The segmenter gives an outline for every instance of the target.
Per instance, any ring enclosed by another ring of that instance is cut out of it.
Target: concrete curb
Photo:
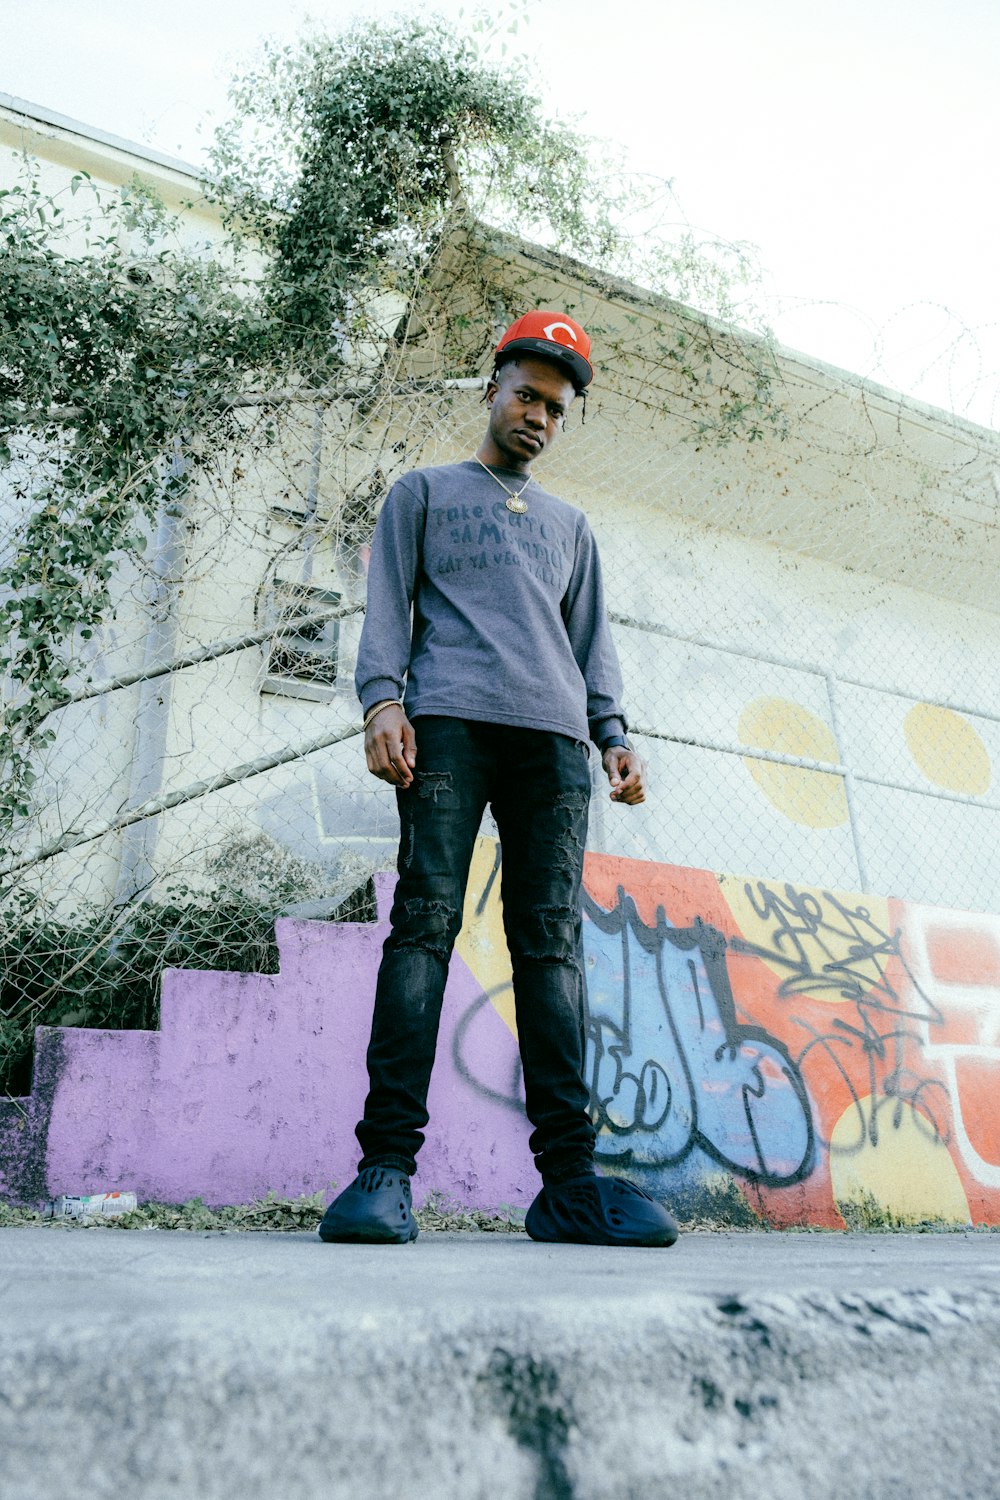
[[[6,1332],[0,1352],[0,1479],[6,1500],[46,1500],[77,1491],[142,1500],[402,1496],[415,1500],[625,1500],[664,1497],[893,1497],[978,1497],[994,1494],[1000,1453],[1000,1283],[990,1236],[966,1249],[916,1246],[875,1266],[865,1236],[829,1255],[820,1237],[739,1236],[689,1237],[683,1253],[536,1246],[519,1237],[427,1236],[408,1248],[318,1247],[311,1237],[66,1234],[11,1230],[0,1235]]]

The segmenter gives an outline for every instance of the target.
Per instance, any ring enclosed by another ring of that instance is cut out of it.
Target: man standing
[[[590,791],[588,739],[600,748],[614,801],[630,807],[644,801],[644,766],[625,738],[620,671],[607,622],[598,552],[584,513],[542,490],[530,467],[559,435],[571,403],[593,378],[588,334],[568,315],[533,310],[516,321],[499,342],[488,390],[489,426],[476,455],[466,462],[411,472],[393,486],[380,514],[372,545],[366,615],[355,678],[364,713],[368,771],[396,788],[401,828],[396,892],[378,980],[368,1063],[370,1089],[357,1134],[363,1154],[357,1179],[330,1204],[319,1230],[323,1240],[402,1243],[416,1238],[409,1184],[428,1119],[426,1103],[449,960],[460,926],[473,847],[487,802],[497,823],[502,852],[502,905],[510,956],[531,1146],[544,1185],[526,1215],[527,1233],[539,1240],[629,1245],[672,1245],[677,1228],[664,1207],[638,1187],[593,1173],[594,1133],[583,1075],[585,1045],[580,896]]]

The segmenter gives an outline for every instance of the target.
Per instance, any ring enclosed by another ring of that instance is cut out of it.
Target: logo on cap
[[[566,370],[577,390],[584,390],[591,382],[595,373],[589,361],[590,339],[583,327],[565,313],[537,309],[524,314],[509,327],[498,342],[495,361],[499,365],[521,353],[550,359]]]
[[[556,330],[565,330],[575,345],[578,342],[576,333],[570,325],[564,322],[555,322],[546,326],[543,330],[545,337],[555,342],[565,343],[565,340],[556,338]]]

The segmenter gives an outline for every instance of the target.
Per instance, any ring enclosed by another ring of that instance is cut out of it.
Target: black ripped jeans
[[[460,928],[471,857],[484,809],[490,803],[501,840],[503,918],[512,964],[517,1028],[525,1083],[527,1115],[534,1128],[529,1144],[544,1179],[552,1182],[590,1168],[595,1138],[583,1074],[585,1048],[580,893],[590,793],[587,747],[556,733],[436,716],[421,716],[414,721],[418,758],[413,785],[397,794],[401,828],[396,891],[378,979],[372,1033],[367,1056],[370,1089],[357,1134],[363,1153],[362,1168],[380,1161],[413,1173],[428,1117],[426,1103],[449,961]]]

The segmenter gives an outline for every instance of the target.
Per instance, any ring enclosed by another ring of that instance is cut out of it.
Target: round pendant
[[[505,503],[508,510],[517,514],[525,514],[528,509],[528,503],[517,496],[510,496]]]

